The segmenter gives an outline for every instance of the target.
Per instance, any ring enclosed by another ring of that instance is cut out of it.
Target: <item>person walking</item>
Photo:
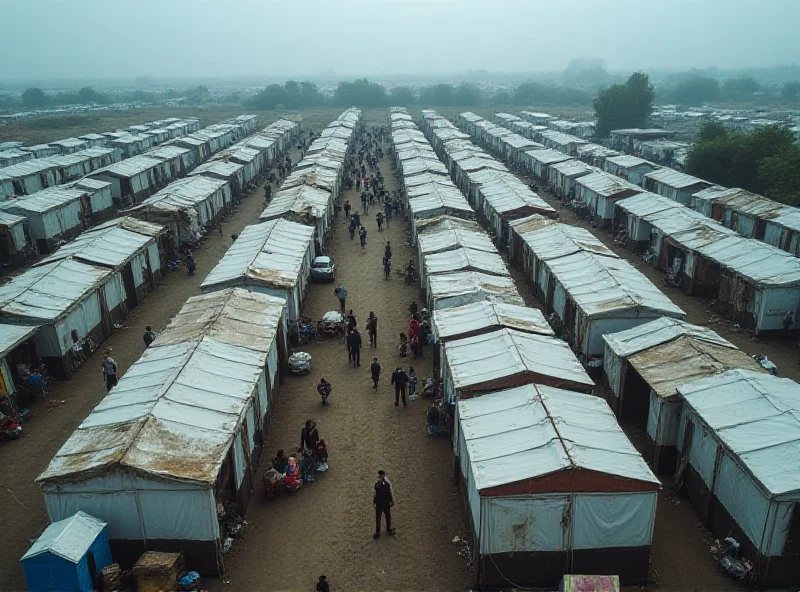
[[[418,377],[413,367],[409,367],[408,377],[409,381],[409,400],[416,400],[418,397],[417,389],[418,391]]]
[[[345,212],[344,223],[346,224],[350,218],[350,214],[352,207],[352,206],[349,201],[350,200],[346,200],[343,206],[344,214]]]
[[[368,213],[368,199],[367,192],[365,191],[361,194],[362,211],[363,215]]]
[[[373,311],[371,311],[366,322],[366,328],[369,338],[369,345],[372,349],[377,347],[377,330],[378,320]]]
[[[102,367],[103,373],[106,383],[107,393],[118,383],[117,374],[117,364],[110,355],[112,350],[108,348],[105,352],[102,362]]]
[[[330,586],[325,575],[320,575],[318,581],[316,585],[316,592],[330,592]]]
[[[395,406],[399,405],[400,397],[405,408],[407,406],[406,399],[406,388],[409,378],[405,371],[401,367],[397,367],[395,371],[392,374],[391,382],[395,387]]]
[[[384,255],[383,260],[384,280],[390,280],[391,276],[391,258]]]
[[[392,249],[390,243],[390,241],[386,241],[385,249],[384,252],[384,256],[390,259],[392,258]]]
[[[143,340],[146,348],[147,348],[152,344],[156,337],[156,334],[152,331],[151,326],[147,325],[145,329],[143,336]]]
[[[348,333],[347,343],[349,352],[349,360],[352,361],[354,367],[360,366],[360,350],[362,346],[362,339],[360,334],[355,328]]]
[[[377,357],[374,357],[371,365],[370,366],[371,377],[373,384],[373,389],[377,391],[381,370],[382,368],[379,362]]]
[[[340,311],[343,316],[346,309],[347,288],[342,284],[335,288],[333,292],[335,296],[338,300],[340,304]]]
[[[391,527],[391,508],[394,507],[393,490],[392,485],[386,477],[385,471],[379,469],[378,474],[378,480],[374,486],[373,504],[375,511],[376,527],[373,536],[373,540],[377,540],[380,536],[381,526],[381,518],[385,515],[386,525],[386,530],[388,535],[394,535],[396,529]]]
[[[367,231],[365,227],[363,226],[362,225],[359,231],[360,245],[363,251],[365,249],[366,245]]]
[[[376,220],[378,232],[382,232],[382,228],[384,215],[382,211],[379,210],[376,215]]]
[[[418,358],[420,354],[419,347],[420,349],[421,326],[415,315],[410,321],[408,328],[409,340],[412,346],[412,353],[414,358]]]
[[[196,263],[194,257],[190,251],[186,256],[186,262],[188,274],[190,276],[194,276],[196,267]]]

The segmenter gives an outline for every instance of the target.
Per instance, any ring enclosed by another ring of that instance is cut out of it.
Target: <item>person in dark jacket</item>
[[[156,334],[152,330],[151,326],[148,325],[143,335],[143,339],[146,348],[150,346],[156,338]]]
[[[371,365],[370,366],[371,378],[373,382],[373,389],[377,391],[381,370],[381,366],[379,362],[377,357],[374,357]]]
[[[349,361],[352,361],[354,366],[360,366],[360,350],[362,346],[362,339],[360,334],[355,328],[348,333],[347,342],[349,353]]]
[[[385,515],[387,534],[394,535],[396,529],[391,527],[391,509],[394,505],[393,492],[392,485],[386,477],[385,471],[379,469],[378,474],[378,480],[374,486],[374,490],[373,505],[375,509],[376,527],[372,538],[377,540],[380,536],[381,526],[381,517]]]
[[[409,379],[407,374],[401,367],[397,367],[395,371],[392,373],[391,382],[395,387],[395,406],[398,406],[400,398],[402,397],[403,406],[406,407],[406,389]]]

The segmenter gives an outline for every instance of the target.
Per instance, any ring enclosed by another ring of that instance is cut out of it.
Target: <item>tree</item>
[[[273,110],[284,104],[285,98],[286,98],[285,94],[284,87],[278,84],[271,84],[261,91],[251,100],[250,104],[257,109],[269,110]]]
[[[203,85],[198,85],[198,86],[188,89],[186,93],[186,97],[189,101],[194,102],[201,102],[208,98],[209,92],[208,88]]]
[[[723,84],[723,92],[728,98],[739,99],[752,97],[752,95],[760,90],[760,85],[753,77],[743,77],[741,78],[735,78],[726,80]]]
[[[340,82],[334,92],[334,101],[337,105],[344,106],[373,107],[381,107],[387,105],[387,97],[385,88],[381,84],[368,81],[368,79],[364,78],[349,82]]]
[[[782,97],[790,101],[793,101],[797,99],[800,94],[800,81],[791,81],[784,84],[782,88]]]
[[[766,188],[765,195],[777,201],[795,206],[800,205],[800,146],[794,144],[777,155],[765,158],[759,163],[759,177],[761,185]]]
[[[438,106],[443,107],[453,105],[453,97],[454,89],[452,85],[441,83],[431,86],[425,87],[420,94],[420,102],[428,106]]]
[[[675,102],[685,105],[700,105],[706,102],[719,100],[721,93],[719,83],[716,79],[705,77],[698,77],[680,83],[672,90],[672,97]]]
[[[27,107],[40,107],[46,104],[47,100],[45,93],[40,88],[34,87],[29,87],[22,94],[22,104]]]
[[[452,104],[460,106],[473,106],[478,104],[480,100],[480,92],[477,86],[473,84],[465,82],[462,82],[459,86],[454,89],[452,97]]]
[[[76,102],[82,104],[92,103],[103,104],[109,104],[113,101],[108,96],[98,92],[90,87],[83,87],[78,92],[76,98]]]
[[[397,106],[409,106],[416,103],[417,97],[414,91],[409,86],[394,86],[389,92],[389,99],[391,104]]]
[[[650,83],[649,78],[645,73],[635,72],[624,84],[616,84],[606,89],[600,91],[593,101],[593,106],[597,120],[596,133],[599,137],[605,137],[609,135],[610,131],[616,129],[645,127],[649,116],[652,112],[655,95],[654,87]]]
[[[500,90],[492,97],[491,101],[494,105],[498,105],[503,106],[511,105],[512,101],[511,95],[508,91],[504,90]]]
[[[701,142],[712,141],[717,139],[726,137],[728,134],[728,129],[722,123],[715,121],[709,121],[702,124],[695,138],[695,142]]]

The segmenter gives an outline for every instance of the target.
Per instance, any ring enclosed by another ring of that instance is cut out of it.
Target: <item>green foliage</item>
[[[792,179],[792,175],[781,176],[795,163],[797,147],[793,145],[794,138],[790,131],[774,126],[769,126],[753,132],[727,132],[723,135],[705,134],[709,139],[697,140],[692,146],[687,157],[686,169],[688,173],[718,184],[729,187],[739,187],[758,194],[768,195],[778,201],[786,202],[797,196],[797,185],[792,186],[788,183],[779,183],[780,179]]]
[[[737,99],[750,98],[756,92],[760,90],[760,85],[753,77],[742,77],[740,78],[734,78],[726,80],[723,84],[722,89],[725,96],[732,99]]]
[[[796,100],[800,94],[800,81],[791,81],[784,84],[781,91],[783,98],[792,101]]]
[[[443,107],[453,105],[454,90],[453,85],[441,83],[426,87],[420,92],[420,103],[426,106],[438,106]]]
[[[351,82],[340,82],[334,92],[334,103],[340,106],[373,107],[382,107],[388,105],[386,90],[381,84],[368,81],[365,77]]]
[[[481,96],[480,91],[476,85],[466,82],[462,82],[459,86],[454,89],[452,97],[452,104],[459,106],[475,106],[480,102]]]
[[[208,98],[209,92],[208,88],[202,84],[187,90],[186,95],[187,100],[193,103],[198,103],[202,102]]]
[[[716,101],[721,97],[720,85],[716,79],[707,77],[698,77],[678,83],[672,92],[672,97],[675,102],[684,105],[701,105],[705,102]]]
[[[308,81],[298,82],[289,80],[282,86],[278,84],[270,84],[249,101],[249,105],[256,108],[266,110],[273,110],[279,107],[290,108],[304,108],[322,104],[323,98],[316,85]]]
[[[112,99],[107,95],[100,93],[89,87],[83,87],[76,94],[77,103],[82,104],[92,103],[101,104],[108,104],[112,103]]]
[[[587,105],[591,103],[591,98],[586,92],[573,88],[553,85],[537,82],[527,82],[519,85],[514,91],[511,97],[513,104],[520,107],[543,105],[556,105],[560,106],[581,105]]]
[[[765,189],[765,195],[777,201],[796,206],[800,205],[800,146],[792,145],[779,154],[762,159],[759,164],[759,177]]]
[[[409,86],[394,86],[389,92],[389,99],[392,106],[410,106],[416,103],[417,97],[414,91]]]
[[[491,99],[491,103],[495,105],[506,106],[511,105],[512,101],[512,96],[508,91],[504,90],[499,90]]]
[[[593,106],[597,120],[596,135],[600,137],[607,137],[611,130],[617,129],[645,127],[649,116],[652,112],[655,95],[655,91],[646,74],[637,71],[623,84],[616,84],[599,92],[593,102]]]
[[[695,138],[695,142],[699,142],[712,141],[717,139],[726,137],[728,134],[728,129],[722,123],[715,121],[708,121],[701,126]]]
[[[34,87],[26,89],[22,94],[22,102],[25,107],[40,107],[45,105],[47,101],[47,98],[44,92],[40,88]]]

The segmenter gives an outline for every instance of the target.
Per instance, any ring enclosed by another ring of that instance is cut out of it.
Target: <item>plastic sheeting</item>
[[[570,546],[569,517],[570,495],[542,495],[538,496],[502,498],[483,498],[481,507],[482,523],[475,528],[480,528],[480,553],[485,554],[492,554],[522,552],[556,552],[569,550]]]
[[[576,494],[574,498],[572,524],[572,549],[585,549],[650,546],[654,528],[657,498],[657,492],[637,493],[626,493],[616,492],[612,494]]]
[[[22,561],[44,553],[50,553],[73,563],[78,563],[83,557],[106,526],[104,522],[84,512],[80,511],[70,517],[51,524],[38,538],[21,559]]]
[[[449,341],[470,332],[485,332],[494,328],[506,327],[542,335],[553,335],[553,331],[540,310],[501,302],[480,301],[462,306],[441,310],[434,311],[432,320],[433,330],[437,340]]]

